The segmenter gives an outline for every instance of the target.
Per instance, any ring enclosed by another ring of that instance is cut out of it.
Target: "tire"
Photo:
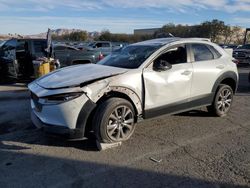
[[[215,95],[214,100],[212,104],[212,105],[207,107],[208,111],[216,116],[221,117],[223,117],[227,115],[227,114],[230,110],[232,105],[233,99],[233,92],[232,88],[228,85],[222,84],[220,84]]]
[[[96,137],[100,142],[109,143],[113,143],[128,140],[131,136],[133,133],[135,129],[135,112],[133,107],[131,103],[128,101],[124,99],[120,98],[111,98],[105,101],[98,107],[94,117],[94,130]]]

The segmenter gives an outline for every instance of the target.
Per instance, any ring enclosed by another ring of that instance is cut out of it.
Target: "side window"
[[[45,48],[46,50],[46,44],[47,46],[46,41],[34,41],[34,48],[36,53],[44,52]]]
[[[96,45],[96,48],[98,48],[102,47],[102,43],[96,43],[95,47]]]
[[[158,57],[156,61],[158,60],[158,61],[162,60],[166,61],[171,64],[173,65],[174,64],[186,63],[187,61],[187,53],[186,46],[184,45],[180,45],[182,46],[177,46],[170,49],[165,53]]]
[[[210,60],[214,59],[214,55],[213,54],[206,45],[202,44],[192,44],[192,47],[195,61],[203,61]]]
[[[110,47],[110,44],[108,43],[104,43],[103,42],[102,47]]]
[[[25,50],[25,41],[18,41],[17,44],[16,48],[16,52],[24,52]]]

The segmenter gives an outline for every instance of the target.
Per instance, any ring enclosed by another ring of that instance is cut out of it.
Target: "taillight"
[[[100,51],[99,57],[98,55],[98,60],[102,60],[104,57],[102,53]]]
[[[235,59],[234,59],[231,61],[237,65],[239,64],[239,60]]]

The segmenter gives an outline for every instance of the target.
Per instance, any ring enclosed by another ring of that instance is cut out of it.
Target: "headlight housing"
[[[68,93],[62,94],[53,95],[45,97],[40,98],[39,101],[42,104],[56,104],[66,102],[74,99],[79,97],[84,93],[80,92],[76,92],[72,93]]]

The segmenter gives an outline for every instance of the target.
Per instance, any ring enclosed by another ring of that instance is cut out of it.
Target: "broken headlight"
[[[78,93],[69,93],[54,95],[49,96],[40,98],[39,102],[43,104],[56,104],[66,102],[74,99],[79,97],[84,93],[80,92],[76,92]]]

